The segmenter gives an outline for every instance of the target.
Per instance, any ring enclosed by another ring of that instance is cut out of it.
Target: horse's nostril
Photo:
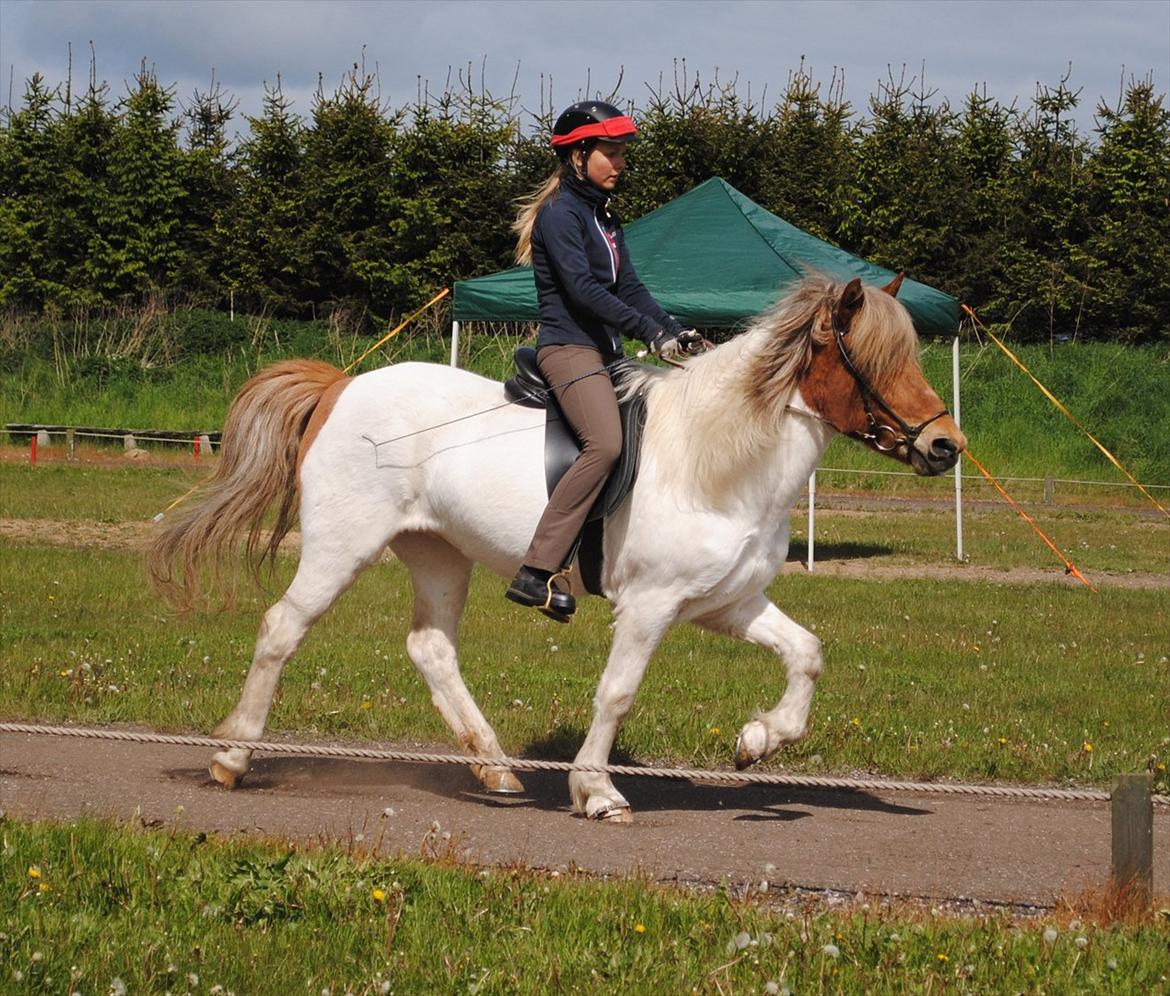
[[[958,453],[959,449],[956,442],[952,439],[944,436],[935,439],[931,442],[930,451],[932,457],[943,459],[950,459],[955,457]]]

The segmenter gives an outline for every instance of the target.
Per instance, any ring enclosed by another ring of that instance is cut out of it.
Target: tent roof
[[[663,307],[685,325],[703,328],[735,326],[768,309],[807,271],[818,271],[842,280],[857,276],[867,283],[885,285],[895,276],[894,272],[872,264],[803,231],[764,209],[717,176],[625,226],[627,242],[641,279]],[[454,320],[532,321],[539,320],[532,268],[518,267],[454,284]],[[954,298],[926,285],[907,279],[897,295],[910,312],[919,333],[950,334],[958,328],[958,304]]]

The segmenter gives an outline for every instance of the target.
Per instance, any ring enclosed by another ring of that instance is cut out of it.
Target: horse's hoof
[[[590,815],[590,819],[602,822],[616,824],[631,824],[635,821],[629,806],[607,806]]]
[[[244,774],[234,772],[217,762],[213,761],[209,766],[209,773],[212,779],[228,790],[234,790],[239,787],[242,782]]]
[[[481,771],[480,776],[480,782],[486,792],[493,794],[509,795],[524,794],[524,789],[522,783],[511,771],[505,768],[492,768]]]
[[[739,734],[736,741],[735,764],[737,770],[742,770],[756,763],[765,755],[767,748],[767,731],[763,724],[758,721],[751,721],[745,725]]]

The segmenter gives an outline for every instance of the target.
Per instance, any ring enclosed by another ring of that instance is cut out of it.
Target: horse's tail
[[[276,550],[294,522],[299,448],[309,419],[327,389],[347,375],[324,361],[294,360],[273,364],[250,379],[232,402],[224,428],[220,464],[208,482],[205,497],[186,514],[161,528],[148,553],[148,571],[157,591],[181,609],[189,610],[202,596],[204,564],[211,566],[213,584],[226,592],[229,601],[234,593],[234,571],[225,577],[225,560],[241,534],[246,531],[245,551],[250,572],[258,582],[264,559],[274,559]],[[276,503],[278,510],[270,533],[262,529],[268,509]]]

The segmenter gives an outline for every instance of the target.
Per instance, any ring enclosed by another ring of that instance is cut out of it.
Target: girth
[[[621,455],[587,518],[585,527],[575,547],[583,585],[590,593],[601,594],[602,541],[604,520],[620,507],[636,480],[645,410],[645,396],[639,392],[618,403],[623,435]],[[505,393],[510,400],[522,406],[546,409],[544,460],[547,493],[551,495],[556,486],[582,451],[580,444],[562,413],[553,393],[536,363],[536,350],[530,346],[515,350],[516,376],[505,382]],[[615,385],[619,385],[624,372],[634,365],[630,362],[609,367],[609,374]]]

